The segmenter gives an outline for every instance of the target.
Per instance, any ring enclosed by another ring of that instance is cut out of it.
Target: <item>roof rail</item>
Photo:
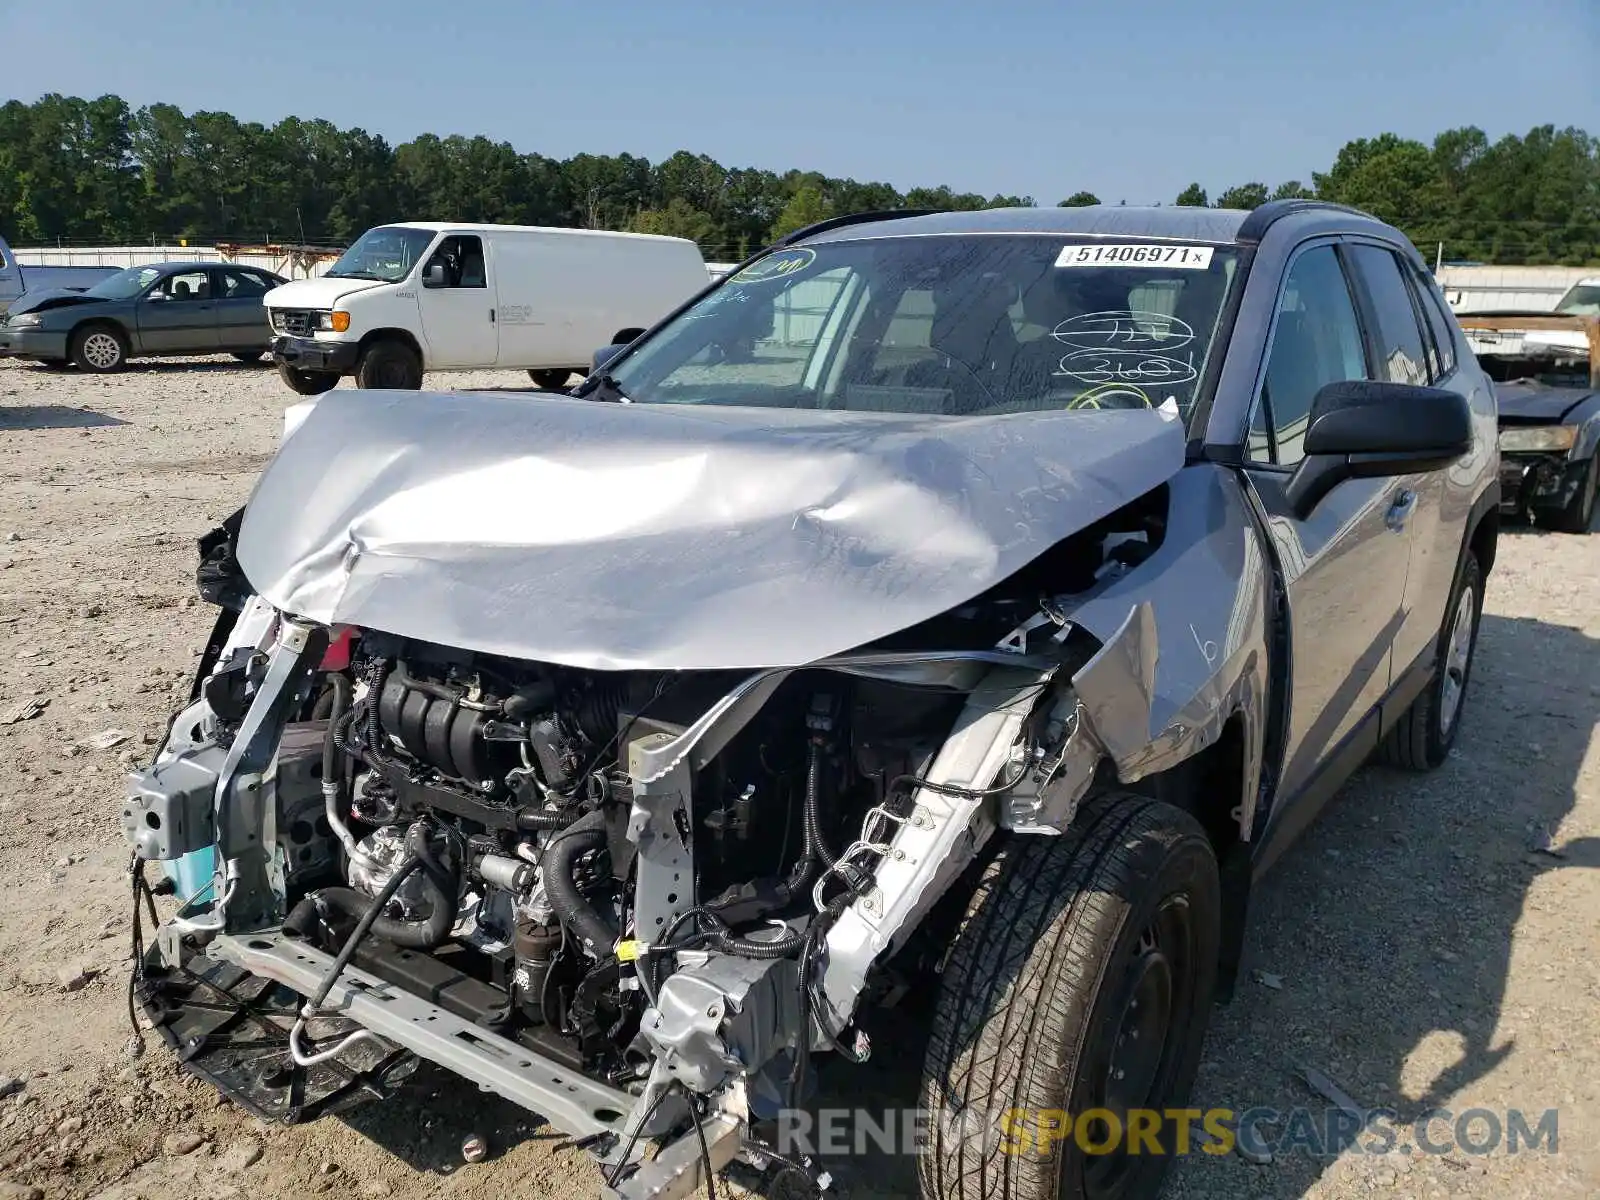
[[[931,209],[908,209],[876,210],[843,215],[817,222],[794,231],[775,241],[772,245],[774,249],[790,245],[811,236],[842,227],[879,221],[934,215],[943,210]]]
[[[1258,243],[1271,225],[1281,219],[1301,212],[1322,210],[1343,213],[1377,221],[1372,214],[1356,208],[1324,200],[1301,198],[1288,198],[1268,201],[1252,209],[1239,228],[1235,236],[1238,242]]]

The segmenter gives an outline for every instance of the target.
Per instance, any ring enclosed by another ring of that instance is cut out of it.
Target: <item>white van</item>
[[[563,386],[573,371],[588,370],[595,349],[634,337],[707,285],[708,273],[696,244],[682,238],[600,231],[499,225],[410,222],[369,229],[323,277],[289,283],[267,293],[264,299],[273,333],[273,357],[286,384],[303,396],[323,393],[351,374],[360,388],[420,388],[423,371],[492,368],[526,369],[537,386],[553,390]]]

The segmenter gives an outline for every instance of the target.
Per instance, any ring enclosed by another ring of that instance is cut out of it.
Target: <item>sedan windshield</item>
[[[612,392],[634,402],[858,410],[957,416],[1065,408],[1139,408],[1173,403],[1185,416],[1191,411],[1237,263],[1231,248],[1177,243],[1139,244],[1035,235],[937,236],[822,242],[774,251],[739,272],[609,369]]]
[[[135,298],[159,278],[161,271],[155,267],[130,267],[113,274],[85,291],[85,295],[105,300],[125,300]]]
[[[333,277],[358,278],[397,283],[406,277],[436,235],[433,231],[401,226],[387,226],[370,229],[346,251],[326,274]]]

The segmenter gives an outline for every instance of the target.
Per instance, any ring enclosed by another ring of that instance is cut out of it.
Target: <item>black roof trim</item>
[[[934,215],[942,210],[905,208],[907,209],[877,210],[843,215],[817,222],[792,232],[774,242],[771,248],[775,249],[794,244],[808,237],[842,227],[879,221]]]
[[[1241,243],[1259,243],[1271,225],[1279,220],[1301,212],[1320,211],[1338,212],[1377,221],[1376,217],[1362,210],[1328,201],[1299,198],[1289,198],[1269,201],[1252,209],[1237,231],[1237,241]]]

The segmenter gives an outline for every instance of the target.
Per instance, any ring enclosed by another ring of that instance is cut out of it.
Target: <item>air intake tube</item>
[[[540,856],[540,871],[548,899],[560,923],[574,933],[590,958],[601,959],[609,956],[617,942],[619,935],[580,891],[575,878],[576,861],[583,855],[606,847],[607,839],[604,814],[596,810],[551,836]]]

